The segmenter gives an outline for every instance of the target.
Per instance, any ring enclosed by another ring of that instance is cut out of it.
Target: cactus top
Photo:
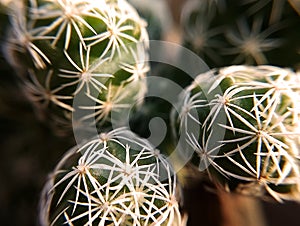
[[[278,200],[285,199],[300,199],[299,142],[300,76],[291,70],[270,66],[232,66],[216,70],[212,70],[197,77],[192,85],[187,88],[182,97],[182,110],[179,114],[180,129],[181,133],[186,135],[187,146],[194,151],[193,162],[199,166],[199,171],[207,170],[212,179],[223,184],[230,189],[253,195],[262,195],[266,192]]]
[[[76,110],[72,105],[72,101],[77,94],[82,93],[91,104],[80,106],[84,109],[98,110],[91,115],[87,113],[84,119],[95,117],[95,121],[102,124],[109,119],[110,112],[114,110],[118,111],[125,108],[131,108],[131,104],[142,100],[146,90],[144,78],[149,69],[147,62],[147,44],[148,38],[145,21],[141,19],[134,8],[124,0],[97,1],[87,0],[30,0],[17,3],[11,3],[11,10],[8,10],[10,23],[3,47],[7,59],[14,67],[24,82],[25,93],[36,105],[40,109],[50,111],[57,118],[68,118],[69,113]]]
[[[181,225],[181,218],[177,201],[175,195],[176,189],[176,179],[175,174],[171,166],[161,154],[156,150],[146,141],[140,138],[123,128],[119,128],[110,132],[101,134],[97,137],[89,140],[79,147],[75,147],[65,154],[50,177],[45,187],[41,202],[40,216],[40,220],[43,225],[60,225],[64,223],[70,225],[137,225]]]

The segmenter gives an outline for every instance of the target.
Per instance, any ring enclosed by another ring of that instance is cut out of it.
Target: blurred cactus
[[[6,32],[5,40],[2,44],[6,58],[13,65],[23,81],[25,92],[36,105],[38,110],[38,114],[49,110],[55,117],[68,118],[70,112],[75,110],[72,105],[73,97],[81,93],[92,104],[88,106],[79,106],[85,109],[98,109],[96,114],[89,117],[96,117],[96,121],[102,124],[107,121],[111,112],[132,107],[131,104],[141,101],[146,91],[146,86],[144,78],[148,72],[146,44],[141,42],[147,42],[148,38],[145,23],[139,16],[133,7],[123,0],[114,1],[68,0],[31,0],[29,1],[19,2],[18,6],[12,4],[7,11],[9,15],[10,25]]]
[[[147,23],[147,32],[148,30],[150,40],[159,40],[164,39],[172,27],[173,22],[172,20],[172,16],[167,4],[166,1],[156,0],[146,0],[142,1],[138,0],[129,0],[129,4],[130,2],[137,10],[141,17],[143,17]]]
[[[182,225],[181,215],[179,211],[179,205],[176,198],[178,190],[175,173],[166,159],[145,140],[137,137],[132,133],[122,128],[101,134],[95,138],[91,139],[79,147],[74,148],[68,151],[56,167],[45,186],[41,202],[40,219],[42,225],[122,225],[167,225],[178,226]]]
[[[184,45],[200,55],[211,68],[234,65],[235,64],[242,64],[255,65],[268,64],[285,67],[299,68],[300,57],[298,53],[300,48],[299,40],[300,36],[299,29],[295,29],[300,23],[299,9],[295,1],[277,0],[260,1],[256,0],[243,0],[239,1],[231,0],[205,0],[201,1],[193,0],[189,0],[184,7],[182,13],[181,22],[183,29],[183,39]]]
[[[286,199],[300,200],[299,161],[299,123],[300,117],[299,113],[300,105],[300,75],[290,70],[271,66],[230,66],[200,74],[191,85],[187,87],[181,98],[180,109],[177,119],[177,127],[181,135],[185,135],[186,141],[186,148],[194,153],[191,161],[202,171],[207,172],[211,179],[225,188],[231,190],[254,196],[268,197],[270,195],[278,201]]]

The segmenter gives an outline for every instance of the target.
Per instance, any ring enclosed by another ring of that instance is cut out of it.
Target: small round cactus
[[[299,138],[300,126],[300,76],[291,70],[270,66],[231,66],[219,69],[215,69],[200,75],[194,81],[185,91],[180,102],[181,110],[178,114],[177,131],[185,136],[188,150],[193,150],[192,162],[199,167],[199,170],[207,172],[211,179],[227,189],[250,195],[267,197],[270,195],[278,201],[286,199],[300,200]]]
[[[111,112],[131,107],[132,103],[140,102],[146,91],[146,87],[144,78],[149,69],[147,63],[147,48],[145,43],[148,39],[145,22],[141,19],[134,8],[124,0],[102,0],[98,1],[86,0],[31,0],[22,2],[21,6],[9,10],[10,24],[3,46],[7,60],[14,66],[24,82],[25,92],[34,103],[41,109],[50,109],[53,114],[68,119],[69,113],[76,110],[72,102],[75,96],[81,94],[87,99],[86,104],[77,107],[84,109],[97,109],[97,111],[85,116],[90,118],[95,117],[96,122],[102,124],[107,121]]]
[[[101,134],[97,137],[89,140],[83,144],[68,151],[58,164],[46,184],[41,198],[40,221],[42,225],[115,225],[129,226],[140,225],[182,225],[181,216],[177,200],[178,190],[175,173],[166,158],[155,149],[145,140],[138,137],[123,127],[109,132]]]

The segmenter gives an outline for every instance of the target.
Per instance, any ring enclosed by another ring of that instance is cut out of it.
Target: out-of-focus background
[[[5,60],[1,52],[0,59],[0,215],[1,225],[6,226],[28,226],[37,225],[37,212],[39,195],[48,174],[53,168],[65,151],[72,147],[75,143],[74,139],[71,133],[67,136],[60,136],[53,131],[51,122],[40,121],[37,113],[29,102],[25,97],[23,92],[19,85],[19,79]],[[132,3],[138,6],[148,20],[148,24],[151,30],[150,35],[153,39],[157,38],[179,43],[181,43],[186,32],[181,27],[181,12],[184,7],[185,0],[158,0],[154,1],[148,0],[132,0]],[[189,213],[189,226],[195,226],[208,225],[215,226],[220,225],[220,212],[214,210],[216,205],[221,203],[214,193],[209,193],[203,190],[202,184],[195,182],[195,184],[185,190],[185,211]],[[255,206],[262,209],[262,215],[267,226],[280,226],[284,225],[295,226],[300,226],[300,205],[292,202],[281,203],[261,201],[258,205],[255,201]],[[158,15],[163,22],[163,31],[156,31],[155,28],[156,19],[148,15],[143,7],[150,6],[155,7],[156,3],[160,6],[157,9]],[[238,209],[235,205],[232,210],[233,214],[241,215],[243,211],[242,200]],[[294,43],[290,42],[286,45],[296,45],[295,49],[299,48],[300,39],[296,39]],[[262,1],[243,1],[248,4]],[[280,56],[276,56],[274,60],[280,62]],[[273,1],[276,2],[286,2],[285,0]],[[294,28],[299,30],[300,24]],[[223,0],[210,0],[217,2]],[[300,62],[296,55],[296,61]],[[284,13],[283,16],[289,16]],[[223,204],[227,202],[223,200]]]

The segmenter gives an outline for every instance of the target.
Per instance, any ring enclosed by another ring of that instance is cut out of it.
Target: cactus
[[[191,149],[194,153],[191,161],[197,166],[200,171],[205,171],[213,181],[227,189],[254,196],[267,197],[271,196],[279,201],[286,199],[300,200],[299,165],[299,141],[300,75],[288,69],[284,69],[272,66],[231,66],[212,70],[204,74],[200,74],[190,86],[186,88],[181,97],[180,105],[182,110],[177,117],[177,130],[184,134],[187,144],[185,148]]]
[[[145,140],[138,137],[124,128],[120,128],[107,133],[103,133],[79,146],[68,151],[57,165],[44,188],[40,211],[40,220],[42,225],[122,225],[181,225],[181,216],[179,210],[179,205],[176,198],[178,190],[175,173],[168,161]]]
[[[64,144],[69,137],[74,147],[64,153],[47,180],[42,192],[39,209],[39,224],[44,225],[155,225],[182,226],[187,224],[187,210],[191,215],[189,225],[195,220],[206,225],[206,212],[200,211],[207,202],[197,203],[191,206],[200,214],[195,217],[189,203],[182,203],[183,196],[199,184],[198,196],[204,197],[212,190],[217,191],[204,199],[217,195],[218,200],[210,200],[209,205],[221,226],[227,220],[223,205],[229,206],[236,201],[234,193],[267,199],[300,201],[300,152],[299,125],[300,103],[299,50],[300,30],[294,29],[300,22],[298,1],[214,0],[188,0],[183,8],[181,19],[183,45],[197,53],[204,61],[184,50],[164,48],[167,42],[159,43],[159,51],[151,52],[151,62],[158,56],[158,61],[151,65],[155,75],[152,80],[146,77],[150,67],[148,63],[148,36],[157,39],[171,38],[176,29],[171,28],[179,21],[172,21],[165,3],[150,1],[146,2],[119,0],[0,0],[0,26],[1,49],[5,59],[14,69],[22,89],[16,103],[22,102],[19,97],[25,95],[32,103],[37,116],[53,126],[56,134],[62,130],[75,131],[75,139],[71,136],[63,138]],[[6,98],[1,103],[5,108],[11,93],[1,90],[0,94]],[[177,105],[169,115],[177,95],[183,88]],[[205,63],[214,69],[201,74],[193,80],[195,74],[209,69]],[[131,127],[140,137],[124,128],[125,123]],[[4,74],[10,73],[8,64],[1,68]],[[128,118],[122,117],[132,109],[137,110]],[[23,122],[25,117],[20,117],[18,123]],[[56,148],[56,153],[66,148]],[[240,215],[246,219],[244,212],[240,211]],[[169,50],[173,56],[164,54]],[[86,129],[78,134],[77,129]],[[142,19],[138,12],[148,20]],[[87,130],[94,136],[88,136]]]
[[[140,102],[146,91],[146,85],[144,79],[149,69],[146,62],[147,53],[146,47],[140,43],[148,40],[145,22],[140,18],[135,9],[124,0],[96,1],[86,0],[82,1],[60,0],[31,0],[22,2],[21,6],[15,7],[8,11],[10,23],[3,46],[7,60],[13,65],[22,78],[24,91],[36,105],[39,114],[44,111],[50,111],[54,117],[70,120],[70,113],[76,110],[71,104],[76,95],[82,94],[91,104],[87,106],[78,106],[84,109],[97,109],[97,113],[86,117],[96,117],[96,122],[104,125],[112,111],[118,111],[131,107],[132,103]]]
[[[298,52],[300,47],[298,41],[300,37],[300,33],[298,29],[294,29],[300,24],[299,9],[295,1],[279,1],[275,0],[263,1],[253,1],[243,0],[239,1],[225,0],[205,0],[201,1],[193,0],[189,0],[184,7],[181,18],[181,24],[184,32],[183,39],[184,45],[192,50],[202,57],[211,68],[216,68],[238,64],[257,65],[268,64],[283,67],[290,67],[295,69],[299,69],[299,57]]]

